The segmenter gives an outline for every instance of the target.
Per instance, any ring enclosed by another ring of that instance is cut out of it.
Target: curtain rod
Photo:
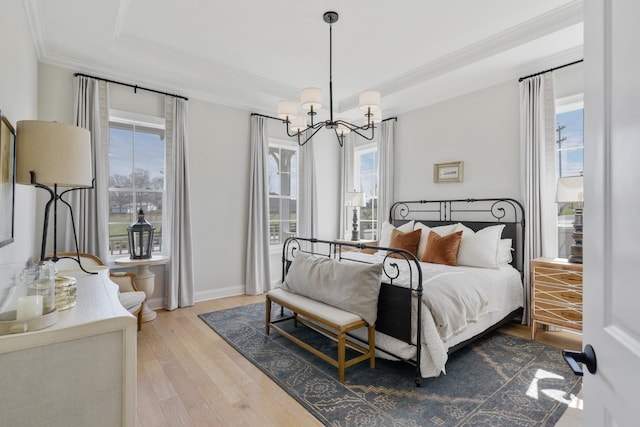
[[[257,116],[275,120],[285,123],[285,121],[286,120],[275,117],[261,114],[257,113],[251,113],[251,116]],[[397,121],[398,120],[397,117],[393,116],[395,117],[390,117],[386,119],[382,120],[382,122],[388,121],[389,120],[393,120]]]
[[[135,93],[138,89],[151,92],[183,99],[188,101],[188,98],[183,96],[165,92],[148,88],[143,87],[136,85],[125,83],[104,78],[90,75],[82,73],[75,73],[74,76],[81,76],[91,78],[98,80],[116,84],[133,88]]]
[[[581,59],[573,62],[569,63],[546,70],[539,72],[523,77],[519,78],[518,82],[520,82],[528,78],[532,77],[549,72],[553,71],[583,62],[583,59]]]

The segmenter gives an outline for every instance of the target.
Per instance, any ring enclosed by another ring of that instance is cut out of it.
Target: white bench
[[[278,288],[268,292],[266,298],[266,334],[269,335],[272,329],[313,354],[338,368],[338,378],[340,382],[344,382],[344,372],[346,368],[365,360],[369,359],[371,368],[375,368],[375,325],[370,325],[358,315],[343,310],[313,299]],[[285,331],[275,324],[293,319],[296,328],[298,321],[317,331],[332,337],[337,341],[338,349],[337,359],[333,359],[305,342]],[[368,349],[350,339],[347,335],[348,332],[363,327],[368,327]],[[270,316],[273,302],[292,311],[293,315],[274,319]],[[352,348],[362,354],[346,361],[346,347]]]

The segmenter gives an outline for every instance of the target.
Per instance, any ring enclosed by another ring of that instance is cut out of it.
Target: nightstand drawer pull
[[[566,350],[563,351],[563,357],[576,376],[583,376],[583,371],[579,363],[585,364],[589,372],[593,374],[596,372],[597,366],[595,351],[591,345],[587,344],[585,347],[583,352],[579,352]]]

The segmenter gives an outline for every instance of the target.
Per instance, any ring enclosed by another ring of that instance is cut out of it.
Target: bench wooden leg
[[[344,382],[345,369],[346,345],[346,332],[340,331],[338,335],[338,370],[339,382],[342,383]]]
[[[269,297],[267,295],[266,302],[266,335],[270,335],[270,331],[271,313],[271,301]]]
[[[371,368],[375,368],[375,326],[369,326],[368,329],[368,338],[370,357],[370,366]]]

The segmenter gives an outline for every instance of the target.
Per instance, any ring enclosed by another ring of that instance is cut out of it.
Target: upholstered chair
[[[120,302],[126,310],[133,314],[137,319],[137,331],[141,329],[142,304],[146,297],[145,293],[137,289],[135,282],[135,274],[128,272],[116,272],[110,271],[110,279],[119,286],[119,291],[118,295]],[[94,255],[81,252],[80,257],[84,268],[87,268],[106,265],[99,258]],[[79,267],[76,261],[66,258],[62,258],[56,264],[56,270],[60,271],[69,270],[77,270]],[[77,257],[77,253],[58,253],[58,257]]]

